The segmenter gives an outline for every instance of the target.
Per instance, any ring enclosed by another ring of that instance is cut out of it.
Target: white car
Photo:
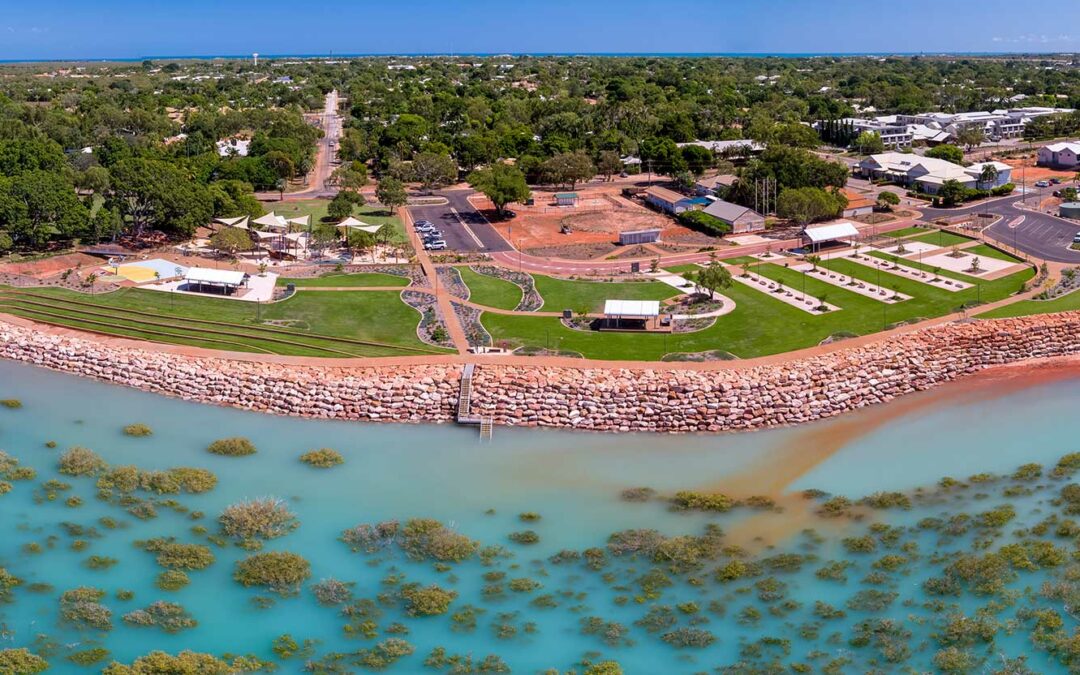
[[[447,243],[443,240],[433,240],[425,243],[424,248],[427,250],[445,250],[447,247]]]

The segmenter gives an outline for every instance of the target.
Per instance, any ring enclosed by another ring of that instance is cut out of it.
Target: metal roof
[[[725,221],[731,223],[748,212],[750,212],[759,217],[764,217],[747,207],[722,200],[717,200],[704,209],[704,213],[715,217]]]
[[[609,299],[605,301],[604,314],[611,316],[644,317],[654,317],[659,315],[659,301],[653,300],[613,300]]]
[[[185,280],[190,283],[196,283],[219,284],[233,286],[239,286],[243,284],[247,274],[241,271],[212,269],[210,268],[193,268],[188,269]]]
[[[808,237],[813,243],[817,243],[849,237],[854,237],[858,236],[858,230],[855,225],[848,221],[839,221],[839,222],[816,226],[809,226],[804,229],[804,235]]]

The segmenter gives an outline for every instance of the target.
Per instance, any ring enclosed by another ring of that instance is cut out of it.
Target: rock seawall
[[[1065,314],[938,325],[830,353],[764,365],[717,370],[573,368],[479,363],[474,378],[472,413],[493,417],[497,425],[560,427],[602,431],[644,431],[671,432],[747,430],[819,420],[926,389],[991,366],[1031,359],[1080,354],[1080,312]],[[310,367],[195,357],[114,346],[89,339],[59,336],[0,322],[0,357],[190,400],[277,414],[365,421],[442,423],[454,420],[462,367],[456,364],[354,367]]]

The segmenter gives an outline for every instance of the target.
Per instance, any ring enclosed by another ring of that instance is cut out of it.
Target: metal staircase
[[[463,371],[460,384],[456,420],[457,424],[462,425],[479,426],[481,440],[490,440],[492,437],[494,422],[492,417],[481,417],[472,413],[471,402],[473,387],[474,364],[466,364]]]

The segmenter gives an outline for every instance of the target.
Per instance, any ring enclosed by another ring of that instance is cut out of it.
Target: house
[[[218,154],[222,157],[228,157],[232,156],[247,157],[249,150],[250,140],[233,138],[218,141],[216,144]]]
[[[750,208],[721,200],[716,200],[704,209],[704,213],[712,216],[731,226],[732,232],[736,234],[757,231],[765,228],[765,217]]]
[[[859,169],[862,176],[871,179],[891,181],[930,194],[936,194],[946,181],[954,180],[968,188],[989,189],[1011,182],[1011,166],[1000,162],[986,162],[973,164],[967,167],[960,166],[944,160],[903,153],[891,152],[873,155],[859,163]],[[989,182],[982,182],[981,177],[986,166],[992,166],[996,173],[994,180]]]
[[[843,218],[852,218],[858,216],[868,215],[872,213],[876,202],[863,194],[847,188],[842,188],[841,193],[847,198],[848,203],[842,214]]]
[[[695,193],[699,196],[719,196],[726,193],[727,189],[731,187],[737,179],[735,175],[722,174],[714,176],[700,179],[694,184]]]
[[[695,204],[692,198],[688,197],[669,189],[656,186],[646,188],[645,195],[645,202],[664,212],[674,215],[677,215],[685,211],[695,208]]]
[[[692,145],[699,146],[709,150],[715,154],[723,156],[727,155],[734,156],[748,156],[761,153],[764,149],[764,145],[752,140],[737,139],[735,140],[716,140],[708,141],[698,140],[691,142],[678,143],[675,145],[680,148]]]
[[[568,206],[572,207],[577,205],[579,197],[576,192],[565,192],[561,193],[556,193],[554,196],[555,204],[558,206]]]
[[[1076,168],[1080,162],[1080,142],[1060,142],[1041,147],[1037,152],[1037,160],[1039,165],[1052,167],[1069,168]]]

